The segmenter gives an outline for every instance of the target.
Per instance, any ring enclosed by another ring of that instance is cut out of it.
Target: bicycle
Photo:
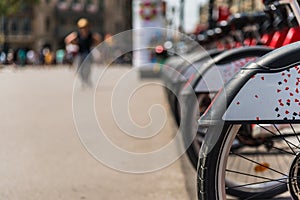
[[[203,69],[198,69],[197,73],[193,74],[192,78],[188,81],[191,87],[187,87],[182,90],[180,96],[180,105],[187,105],[182,107],[182,114],[177,114],[182,116],[181,131],[183,135],[187,150],[187,153],[194,168],[197,169],[198,155],[203,139],[205,135],[205,131],[200,128],[197,129],[196,116],[198,117],[204,113],[217,91],[222,88],[223,84],[227,82],[236,71],[250,60],[261,56],[266,53],[270,52],[271,48],[255,46],[253,47],[247,47],[231,50],[224,53],[221,53],[217,59],[213,58]],[[276,23],[278,27],[273,27],[279,34],[284,27],[288,27],[288,24],[292,24],[293,18],[288,20],[272,16],[272,20],[276,19]],[[261,19],[267,19],[260,13],[252,15],[241,15],[244,17],[236,18],[240,21],[244,21],[247,17],[251,19],[252,25],[257,21],[264,21]],[[210,80],[220,83],[217,87],[215,83],[213,87],[211,82],[209,90],[204,83]],[[215,67],[220,69],[217,70],[221,73],[218,77],[214,77],[215,69],[209,71],[209,69]],[[269,26],[267,32],[265,29],[262,33],[266,32],[267,35],[271,32],[269,22],[264,24],[264,26]],[[198,102],[196,102],[190,97],[196,94],[198,98]],[[291,39],[295,39],[294,35],[290,36],[287,41],[291,41]],[[283,12],[282,5],[275,5],[280,8],[280,11]],[[253,43],[261,43],[259,38],[253,38],[259,41]],[[229,71],[232,75],[228,76],[229,72],[225,73],[224,70]],[[244,126],[243,129],[247,130],[250,127]],[[228,69],[228,66],[232,66],[232,69]],[[293,25],[290,30],[294,29]],[[255,32],[252,27],[251,31]],[[279,15],[276,11],[275,15]],[[257,33],[252,34],[257,36]],[[192,137],[194,139],[191,143]],[[273,13],[269,13],[270,16]],[[273,40],[273,45],[275,44]],[[271,43],[270,39],[269,43]]]
[[[298,152],[300,141],[298,137],[300,132],[299,91],[300,71],[298,66],[300,53],[300,43],[298,42],[277,49],[253,62],[244,66],[239,73],[234,76],[219,93],[205,115],[200,118],[199,123],[201,127],[206,129],[206,134],[199,154],[198,177],[198,199],[225,199],[230,195],[244,199],[264,199],[273,197],[289,190],[293,199],[299,199],[299,182],[298,177],[300,173],[298,167],[300,161]],[[245,125],[249,126],[249,130],[240,130]],[[280,162],[273,162],[279,159],[284,160]],[[297,15],[297,9],[292,8]],[[243,169],[238,166],[244,165]],[[251,101],[246,102],[246,98]],[[273,98],[277,95],[278,99]]]
[[[293,199],[300,194],[296,193],[299,188],[298,178],[293,177],[299,175],[300,171],[297,168],[300,161],[300,157],[296,152],[300,142],[298,138],[300,131],[298,124],[295,128],[295,124],[300,123],[299,103],[300,95],[298,92],[298,81],[294,85],[284,80],[288,78],[299,80],[299,70],[300,42],[298,42],[280,48],[271,52],[260,58],[256,61],[244,66],[239,73],[232,78],[214,100],[212,107],[199,121],[201,127],[205,127],[207,131],[202,146],[199,156],[198,177],[198,193],[199,199],[225,199],[227,194],[248,199],[269,198],[285,192],[289,187]],[[255,137],[247,132],[238,130],[243,125],[251,125],[252,128],[254,123],[263,130],[265,135],[260,135]],[[277,154],[286,161],[290,161],[289,172],[283,171],[282,166],[273,163],[274,159],[278,159]],[[236,158],[240,164],[243,162],[250,163],[247,167],[252,170],[253,174],[244,169],[243,170],[233,163]],[[275,95],[281,92],[282,89],[279,99],[273,100]],[[244,100],[251,96],[254,103]],[[270,105],[271,101],[277,105],[273,107]],[[241,106],[247,104],[248,110]],[[286,93],[295,90],[286,97]],[[279,124],[288,124],[282,128]],[[249,89],[254,86],[256,86],[254,90]],[[260,83],[265,80],[264,86]],[[240,108],[240,112],[236,111]],[[290,99],[291,95],[294,97]]]

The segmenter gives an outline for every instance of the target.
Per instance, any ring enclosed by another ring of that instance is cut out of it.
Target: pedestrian
[[[25,67],[26,61],[26,53],[27,53],[25,49],[21,48],[20,48],[17,53],[17,60],[19,65],[23,67],[24,65]]]
[[[99,34],[91,32],[89,23],[87,19],[83,18],[82,18],[78,20],[77,24],[78,30],[73,32],[66,36],[65,41],[66,45],[70,44],[74,44],[78,45],[78,52],[79,62],[77,68],[77,72],[82,82],[83,87],[91,87],[92,85],[90,78],[92,59],[93,58],[89,55],[91,51],[92,46],[100,43],[101,38]]]

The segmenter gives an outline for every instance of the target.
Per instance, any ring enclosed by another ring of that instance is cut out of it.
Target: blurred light
[[[159,54],[163,52],[164,51],[164,47],[161,45],[159,45],[155,47],[155,52]]]
[[[165,49],[171,49],[173,46],[172,42],[170,41],[166,41],[164,44]]]

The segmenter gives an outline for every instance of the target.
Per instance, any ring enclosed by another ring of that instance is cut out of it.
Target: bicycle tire
[[[240,199],[269,199],[285,192],[288,190],[286,178],[282,174],[289,174],[286,172],[282,172],[281,176],[276,178],[271,178],[270,176],[275,174],[267,172],[271,174],[266,177],[252,173],[247,174],[242,168],[239,172],[232,165],[231,169],[232,161],[230,164],[230,154],[236,158],[237,153],[232,153],[233,140],[235,142],[238,130],[241,124],[236,124],[226,123],[224,126],[218,140],[212,149],[204,147],[203,146],[199,161],[198,172],[198,198],[202,200],[207,199],[225,199],[229,196],[237,197]],[[261,166],[258,161],[261,157],[256,157],[256,159],[252,161],[244,155],[239,159],[239,166],[243,165],[241,162],[247,163],[249,166],[249,162],[256,166]],[[214,127],[209,127],[210,129],[209,134],[220,128]],[[249,182],[239,182],[240,177],[241,179],[248,178]],[[278,166],[278,169],[273,170],[278,170],[283,166]],[[265,158],[268,156],[264,155],[262,156]],[[257,178],[257,182],[253,181]],[[282,154],[280,159],[283,159]],[[288,170],[286,167],[284,169]],[[234,180],[232,175],[234,175]],[[249,157],[253,155],[249,155]]]

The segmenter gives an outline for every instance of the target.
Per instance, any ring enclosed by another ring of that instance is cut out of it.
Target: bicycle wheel
[[[248,134],[241,130],[242,124],[236,124],[226,123],[223,128],[220,136],[216,144],[211,150],[203,151],[199,163],[198,181],[199,189],[199,199],[226,199],[230,195],[244,199],[267,199],[283,193],[288,190],[288,183],[290,183],[289,188],[296,191],[298,182],[297,181],[298,171],[294,172],[300,162],[298,153],[300,144],[299,136],[300,132],[300,126],[295,124],[283,125],[274,124],[266,126],[259,124],[256,125],[261,131],[270,134],[267,136],[254,138],[252,134]],[[213,130],[217,127],[209,127]]]

